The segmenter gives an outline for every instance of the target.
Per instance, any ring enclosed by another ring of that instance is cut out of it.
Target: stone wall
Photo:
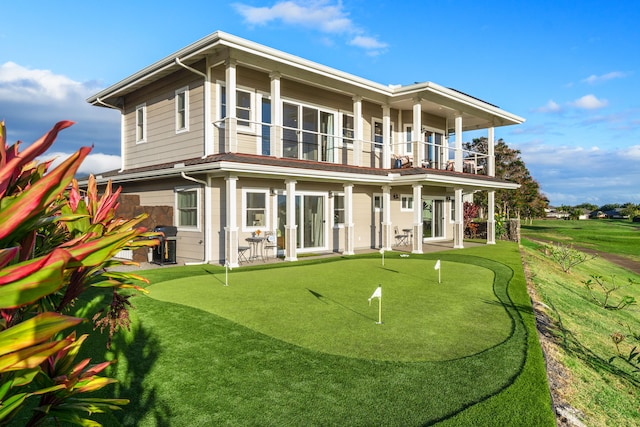
[[[173,225],[173,207],[169,206],[140,206],[140,197],[137,195],[121,194],[119,198],[119,206],[115,215],[127,219],[133,218],[136,216],[145,213],[149,216],[141,222],[138,226],[142,226],[151,232],[156,226],[163,225]],[[133,251],[133,261],[138,262],[148,262],[148,248],[141,248]]]

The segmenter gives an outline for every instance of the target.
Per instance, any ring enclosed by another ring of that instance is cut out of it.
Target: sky
[[[116,111],[88,105],[86,98],[209,34],[219,30],[383,84],[407,84],[429,81],[468,93],[526,119],[525,124],[496,128],[495,136],[521,152],[522,159],[553,206],[640,202],[640,3],[634,0],[530,1],[425,0],[407,1],[322,0],[156,1],[111,0],[107,2],[33,0],[4,2],[0,30],[0,120],[5,120],[9,144],[21,139],[25,148],[60,120],[72,120],[77,124],[62,132],[46,157],[64,158],[82,146],[95,147],[80,171],[96,173],[119,168],[120,114]],[[463,134],[464,141],[487,134]]]

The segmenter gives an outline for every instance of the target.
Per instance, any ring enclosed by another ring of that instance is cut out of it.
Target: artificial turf
[[[119,362],[113,374],[122,381],[116,391],[118,395],[134,397],[129,407],[104,421],[129,425],[380,425],[399,426],[422,425],[555,425],[541,353],[536,335],[516,244],[500,244],[496,246],[403,258],[388,253],[383,267],[378,256],[361,256],[232,270],[228,286],[224,286],[224,269],[211,266],[182,268],[148,271],[150,296],[134,298],[136,322],[130,333],[116,341]],[[367,300],[378,284],[383,286],[383,325],[377,325],[377,301],[369,306]],[[436,258],[442,259],[442,285],[433,266]]]

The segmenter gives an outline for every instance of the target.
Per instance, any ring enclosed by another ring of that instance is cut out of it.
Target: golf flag
[[[440,260],[437,260],[437,261],[434,267],[435,270],[440,270]]]
[[[371,304],[371,300],[375,298],[377,298],[381,299],[381,286],[379,286],[374,292],[370,298],[368,299],[369,303],[370,306]]]

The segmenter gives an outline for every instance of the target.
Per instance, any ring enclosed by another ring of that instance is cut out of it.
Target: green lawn
[[[365,426],[458,425],[555,425],[545,373],[517,245],[501,242],[497,245],[404,258],[388,252],[383,267],[379,254],[244,267],[229,272],[229,286],[224,286],[224,269],[216,266],[192,266],[150,270],[142,274],[151,279],[150,294],[132,299],[136,307],[132,331],[117,339],[111,356],[119,359],[113,374],[121,380],[115,393],[133,400],[123,412],[102,420],[107,425],[345,425]],[[378,313],[377,299],[370,306],[367,301],[379,283],[383,288],[382,325],[376,324]],[[437,284],[437,272],[433,268],[436,257],[442,260],[442,284]],[[102,357],[96,345],[94,357]]]
[[[623,255],[640,262],[640,225],[627,220],[534,220],[532,225],[521,224],[521,235],[535,240],[547,242],[559,242],[613,254]]]

